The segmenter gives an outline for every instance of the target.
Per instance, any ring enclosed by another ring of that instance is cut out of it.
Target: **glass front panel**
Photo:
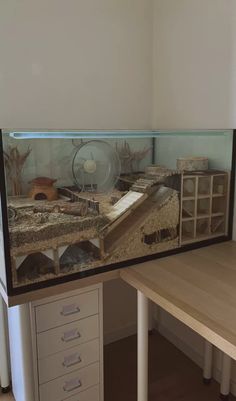
[[[35,133],[3,132],[4,160],[6,180],[7,206],[13,287],[35,283],[78,272],[85,272],[89,270],[121,262],[130,262],[137,258],[158,254],[200,241],[227,235],[228,227],[229,193],[229,181],[232,159],[232,149],[233,135],[232,131],[220,132],[154,132],[67,133],[63,132]]]

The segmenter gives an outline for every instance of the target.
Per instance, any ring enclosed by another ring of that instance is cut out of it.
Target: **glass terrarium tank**
[[[229,213],[232,208],[230,201],[233,140],[233,131],[181,132],[132,131],[90,132],[73,131],[69,132],[25,132],[13,130],[2,132],[1,163],[5,173],[1,179],[2,223],[2,261],[5,256],[6,272],[1,268],[1,284],[8,287],[8,292],[24,291],[25,286],[41,287],[50,283],[82,277],[111,268],[125,266],[132,263],[166,255],[174,250],[178,251],[183,247],[197,246],[205,241],[223,240],[230,237]]]

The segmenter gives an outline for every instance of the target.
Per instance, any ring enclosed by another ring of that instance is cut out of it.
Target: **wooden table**
[[[147,380],[148,314],[148,298],[173,316],[195,331],[210,343],[214,345],[231,358],[236,359],[236,242],[231,241],[222,243],[141,264],[120,271],[121,278],[138,291],[138,401],[147,401]]]

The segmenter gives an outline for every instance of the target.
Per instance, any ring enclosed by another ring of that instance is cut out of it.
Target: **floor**
[[[175,347],[171,344],[163,337],[156,333],[149,337],[149,348],[150,352],[149,361],[149,401],[219,401],[219,385],[214,381],[208,386],[204,385],[202,381],[202,370],[197,366]],[[136,394],[136,337],[133,336],[109,345],[105,347],[105,401],[137,401]],[[232,395],[230,401],[236,400]]]
[[[149,401],[215,401],[219,400],[219,386],[214,380],[210,386],[205,386],[202,382],[202,371],[190,360],[182,353],[159,334],[155,333],[149,336],[149,345],[150,355],[149,360],[150,364],[149,371]],[[133,336],[106,346],[104,358],[105,366],[105,401],[137,401],[136,394],[136,337]],[[13,397],[9,394],[5,395],[0,395],[0,401],[13,401]],[[230,401],[236,401],[236,398],[231,396]]]

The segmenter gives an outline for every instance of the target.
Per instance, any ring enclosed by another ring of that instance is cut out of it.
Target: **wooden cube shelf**
[[[211,227],[210,225],[211,233],[211,234],[215,234],[224,232],[225,228],[225,221],[224,216],[214,216],[216,217],[212,217],[211,222]]]
[[[228,234],[227,233],[228,208],[229,196],[229,172],[210,170],[208,171],[201,171],[189,173],[183,173],[182,177],[181,194],[180,234],[180,244],[182,245],[196,242]]]
[[[194,219],[187,221],[183,221],[182,226],[182,236],[185,242],[190,240],[190,241],[194,239]]]
[[[228,189],[228,183],[224,174],[220,174],[213,177],[213,195],[218,195],[220,196],[227,195]]]
[[[186,176],[186,177],[183,181],[183,197],[186,198],[190,198],[195,197],[196,187],[196,177],[194,176]]]
[[[193,200],[183,200],[182,209],[182,218],[184,219],[193,218],[195,215],[195,201]]]
[[[209,176],[200,176],[198,179],[198,195],[210,195],[211,183],[211,177]]]
[[[210,197],[206,198],[203,198],[197,199],[197,217],[209,216],[210,214]]]
[[[199,238],[207,236],[210,234],[210,218],[198,218],[196,222],[196,234],[197,238]]]

